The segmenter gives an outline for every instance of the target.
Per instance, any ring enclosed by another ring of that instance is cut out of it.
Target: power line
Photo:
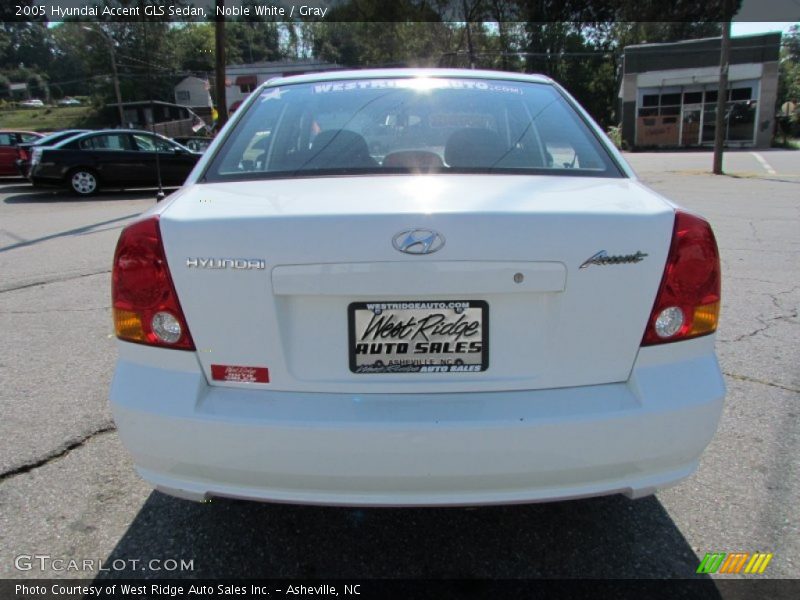
[[[93,80],[109,78],[110,79],[113,75],[110,73],[106,73],[82,77],[77,79],[58,81],[48,81],[46,85],[64,85],[83,82],[89,79]],[[160,74],[154,74],[154,77],[160,77],[164,78],[171,77],[184,77],[192,75],[198,72],[188,71],[179,71]],[[122,79],[141,79],[147,76],[144,74],[122,73],[118,76]]]
[[[146,61],[134,57],[123,55],[118,53],[117,56],[126,60],[129,60],[140,63],[144,66],[135,68],[152,68],[164,70],[169,70],[168,68],[159,65],[155,65]]]

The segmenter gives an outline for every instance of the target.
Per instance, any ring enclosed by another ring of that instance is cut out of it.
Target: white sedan
[[[113,265],[113,310],[119,354],[110,397],[119,433],[141,476],[166,493],[197,500],[215,497],[339,505],[467,505],[540,501],[618,493],[637,498],[690,476],[717,428],[725,391],[714,347],[720,303],[720,261],[710,224],[646,188],[586,112],[560,87],[547,77],[471,70],[376,70],[303,75],[273,80],[257,89],[221,132],[181,189],[121,232]]]

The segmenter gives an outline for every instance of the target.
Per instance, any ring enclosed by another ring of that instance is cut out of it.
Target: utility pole
[[[224,0],[215,0],[217,15],[215,18],[215,86],[217,106],[217,132],[228,121],[228,113],[226,101],[226,80],[225,69],[226,64],[225,51],[225,42],[224,15],[219,14],[224,7]]]
[[[114,44],[109,35],[101,29],[97,29],[93,27],[85,26],[81,26],[85,30],[90,31],[102,36],[104,40],[108,45],[110,54],[114,86],[118,110],[119,122],[121,127],[125,127],[124,115],[116,61]]]
[[[731,21],[732,16],[727,1],[725,7],[725,20],[722,24],[722,33],[720,63],[720,73],[716,113],[713,164],[713,173],[718,175],[723,174],[722,166],[724,141],[727,127],[726,111],[728,80],[730,45]]]
[[[471,34],[470,20],[470,16],[468,12],[466,0],[462,0],[462,3],[466,28],[466,34],[470,67],[471,70],[476,68],[474,51]]]
[[[156,136],[155,123],[155,104],[153,98],[152,79],[152,75],[147,31],[149,23],[143,20],[142,25],[143,29],[144,49],[146,66],[147,88],[147,93],[150,99],[150,127],[153,135],[153,139],[157,184],[156,202],[163,200],[165,196],[163,189],[161,168],[160,167],[160,150]]]

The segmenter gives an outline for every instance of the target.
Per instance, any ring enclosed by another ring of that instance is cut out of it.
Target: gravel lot
[[[222,500],[199,505],[161,495],[137,478],[113,428],[106,399],[115,357],[110,318],[109,273],[114,244],[122,226],[153,203],[154,192],[125,192],[83,201],[62,193],[37,193],[22,181],[0,181],[0,521],[0,577],[95,577],[93,572],[16,571],[13,558],[21,554],[43,554],[67,559],[194,560],[194,570],[169,574],[178,577],[692,577],[704,552],[762,551],[775,553],[765,576],[775,578],[800,577],[800,534],[798,527],[800,432],[800,341],[798,333],[800,293],[800,151],[738,152],[726,154],[727,177],[708,176],[709,153],[630,154],[629,161],[651,187],[712,220],[723,256],[723,311],[717,346],[729,393],[720,431],[703,457],[698,474],[676,487],[637,502],[618,497],[522,506],[469,509],[348,509],[270,505]],[[128,566],[105,576],[159,576],[165,573]]]

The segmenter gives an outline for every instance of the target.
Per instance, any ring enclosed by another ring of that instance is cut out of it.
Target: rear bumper
[[[553,390],[438,394],[333,394],[255,391],[208,386],[193,354],[120,343],[120,355],[111,390],[112,407],[122,442],[132,454],[139,474],[164,492],[196,500],[217,496],[284,502],[352,505],[460,505],[527,502],[621,493],[638,498],[690,475],[718,426],[725,389],[713,349],[713,336],[687,342],[641,349],[629,382]]]
[[[65,177],[67,172],[66,167],[50,162],[39,162],[29,167],[28,173],[27,177],[34,186],[52,187],[55,186],[63,186],[67,184]]]
[[[30,174],[27,176],[32,185],[39,187],[62,187],[66,184],[62,178],[56,178],[36,176]]]
[[[21,176],[27,178],[30,172],[30,161],[25,161],[21,159],[17,159],[15,162],[16,167],[18,171]]]

